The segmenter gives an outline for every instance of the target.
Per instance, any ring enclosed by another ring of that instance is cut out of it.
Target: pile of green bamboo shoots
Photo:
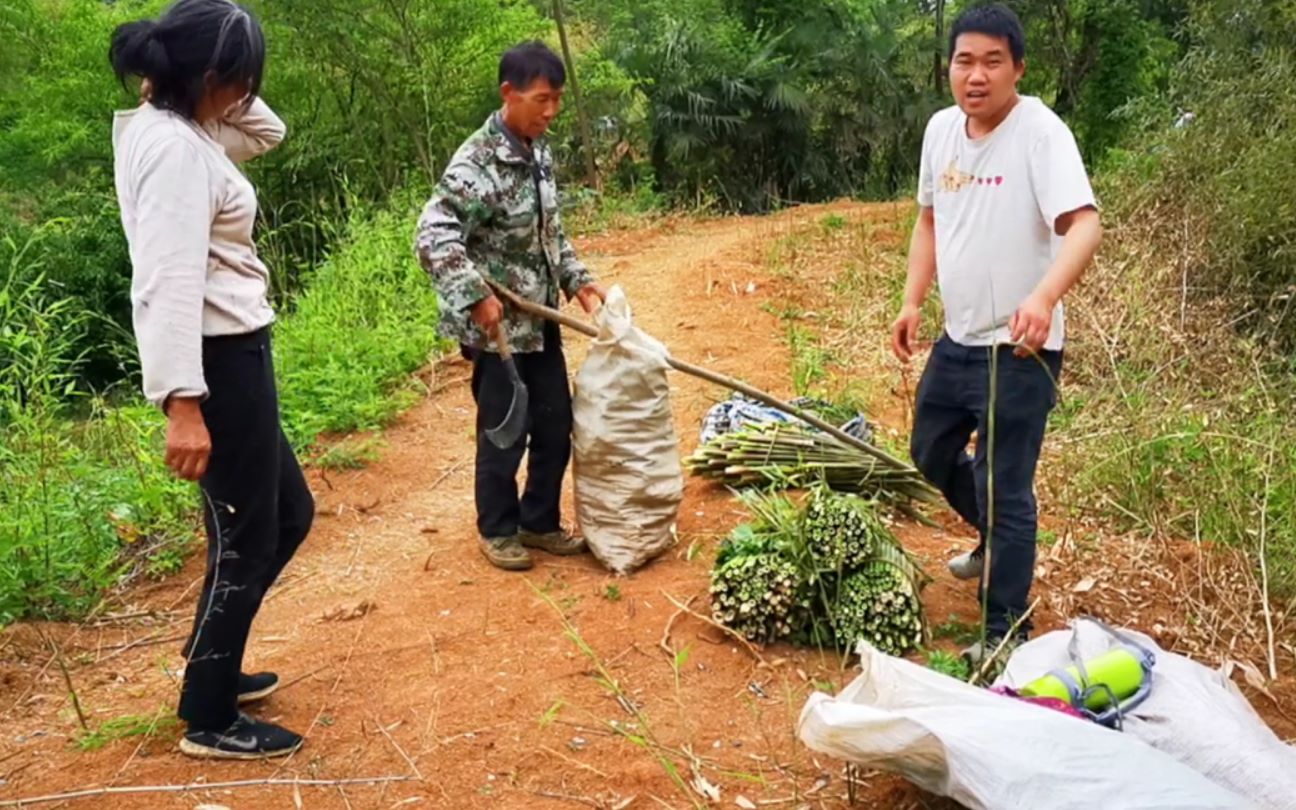
[[[839,638],[847,642],[865,640],[881,651],[897,656],[920,646],[923,641],[924,626],[920,601],[915,583],[897,567],[881,562],[871,562],[842,580],[835,607],[835,630]]]
[[[829,435],[800,426],[775,423],[758,423],[717,437],[699,447],[684,463],[693,474],[736,488],[771,485],[792,488],[801,488],[821,483],[837,491],[856,494],[908,508],[914,502],[937,502],[938,495],[913,467],[879,453],[874,454]]]
[[[782,640],[852,650],[861,639],[888,654],[901,655],[921,645],[925,631],[920,593],[928,578],[906,554],[880,514],[878,502],[837,493],[822,485],[812,488],[804,500],[799,503],[786,496],[747,491],[739,495],[756,518],[736,528],[722,546],[712,576],[711,593],[713,618],[749,639],[765,643]]]

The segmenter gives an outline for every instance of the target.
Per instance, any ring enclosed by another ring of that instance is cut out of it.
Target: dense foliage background
[[[157,0],[8,0],[0,9],[0,422],[0,623],[19,615],[81,613],[125,573],[173,568],[192,529],[190,494],[160,469],[158,415],[139,405],[129,324],[129,268],[111,185],[111,111],[136,102],[109,72],[105,49],[115,24],[160,10]],[[289,140],[249,170],[262,199],[259,245],[273,269],[285,403],[294,440],[306,448],[320,432],[375,427],[398,408],[411,372],[437,349],[429,327],[434,299],[409,253],[409,231],[419,206],[452,150],[497,104],[495,77],[499,52],[519,40],[540,36],[557,46],[553,0],[256,0],[272,49],[264,94],[289,123]],[[553,137],[563,161],[568,203],[592,213],[681,207],[747,213],[844,196],[887,198],[911,194],[923,128],[930,113],[949,102],[943,59],[946,31],[964,3],[922,0],[565,0],[565,16],[598,166],[597,184],[584,176],[575,114],[564,114]],[[1026,92],[1040,95],[1070,122],[1097,179],[1118,241],[1106,251],[1182,280],[1184,312],[1228,313],[1232,332],[1256,348],[1279,388],[1289,383],[1296,234],[1296,1],[1283,0],[1015,0],[1029,35]],[[1130,306],[1161,306],[1153,295]]]

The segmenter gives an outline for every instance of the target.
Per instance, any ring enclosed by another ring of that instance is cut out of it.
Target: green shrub
[[[1276,3],[1206,0],[1192,5],[1187,56],[1173,71],[1170,92],[1146,98],[1130,111],[1143,128],[1109,156],[1098,179],[1110,230],[1102,259],[1090,274],[1086,289],[1102,292],[1078,296],[1075,322],[1101,326],[1102,341],[1079,342],[1068,359],[1069,396],[1084,398],[1079,407],[1065,407],[1056,424],[1075,443],[1064,458],[1067,502],[1101,505],[1123,528],[1231,545],[1255,555],[1264,534],[1271,587],[1284,595],[1296,592],[1296,432],[1288,418],[1296,398],[1290,353],[1296,342],[1296,320],[1290,316],[1296,279],[1296,206],[1289,201],[1296,182],[1296,129],[1296,16]],[[1191,124],[1174,125],[1181,112],[1193,112]]]
[[[77,383],[82,357],[78,348],[94,317],[44,275],[39,238],[20,246],[9,239],[0,255],[0,624],[25,616],[72,617],[85,614],[109,589],[134,576],[174,572],[196,542],[198,497],[193,485],[176,479],[163,464],[165,420],[155,408],[144,404],[111,405],[105,397],[87,395]],[[379,428],[407,403],[412,392],[411,374],[445,346],[436,336],[437,307],[434,289],[412,255],[412,234],[418,206],[410,203],[370,216],[357,216],[350,236],[312,276],[310,286],[276,327],[276,353],[285,426],[296,447],[309,445],[322,433]]]
[[[145,572],[155,573],[172,564],[194,535],[192,487],[173,478],[162,463],[162,417],[154,408],[138,405],[109,409],[102,398],[85,398],[76,384],[81,358],[77,348],[93,318],[47,278],[37,260],[40,246],[32,241],[20,246],[9,240],[0,253],[0,625],[21,616],[38,615],[52,618],[81,615],[97,602],[102,592],[127,576]],[[69,400],[85,407],[87,418],[71,419]]]
[[[83,422],[31,420],[11,423],[2,429],[0,448],[0,625],[23,615],[73,619],[93,607],[105,591],[139,574],[170,574],[195,542],[197,495],[191,484],[175,479],[163,463],[164,419],[150,406],[107,408],[97,402],[91,417]]]
[[[117,84],[106,59],[109,37],[116,23],[160,9],[162,0],[108,4],[83,0],[12,0],[0,13],[0,37],[7,55],[0,62],[0,233],[23,245],[41,233],[32,250],[40,253],[43,272],[88,311],[100,314],[83,328],[77,351],[84,356],[77,375],[97,386],[119,381],[135,367],[129,359],[129,298],[130,268],[113,190],[111,147],[112,111],[133,103]]]
[[[1286,350],[1296,346],[1296,318],[1290,317],[1292,292],[1296,285],[1296,208],[1290,190],[1296,186],[1296,131],[1290,123],[1296,119],[1296,14],[1283,15],[1274,5],[1249,0],[1242,3],[1202,3],[1195,10],[1191,30],[1197,42],[1174,72],[1173,92],[1147,98],[1134,110],[1144,129],[1108,161],[1100,189],[1118,217],[1140,231],[1139,236],[1173,258],[1185,292],[1194,303],[1225,297],[1242,329]],[[1172,126],[1180,112],[1191,112],[1194,120],[1186,126]]]
[[[418,208],[414,205],[398,205],[370,217],[358,217],[349,239],[312,275],[308,290],[296,299],[294,311],[283,319],[275,333],[275,354],[285,430],[296,447],[308,446],[321,433],[375,429],[387,423],[411,399],[411,374],[445,347],[436,334],[438,311],[434,288],[413,255],[412,242]]]

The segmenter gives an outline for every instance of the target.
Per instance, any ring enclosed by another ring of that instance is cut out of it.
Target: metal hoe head
[[[515,445],[524,433],[529,409],[529,393],[517,370],[514,360],[499,329],[495,337],[500,350],[501,359],[512,383],[513,395],[507,415],[499,425],[493,428],[488,428],[485,432],[487,439],[500,449],[507,449]]]

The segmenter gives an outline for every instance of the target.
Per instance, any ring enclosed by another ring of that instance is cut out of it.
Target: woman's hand
[[[211,451],[211,440],[197,398],[175,398],[168,401],[166,408],[168,423],[166,438],[166,464],[180,477],[186,480],[197,481],[204,475],[207,469]]]

